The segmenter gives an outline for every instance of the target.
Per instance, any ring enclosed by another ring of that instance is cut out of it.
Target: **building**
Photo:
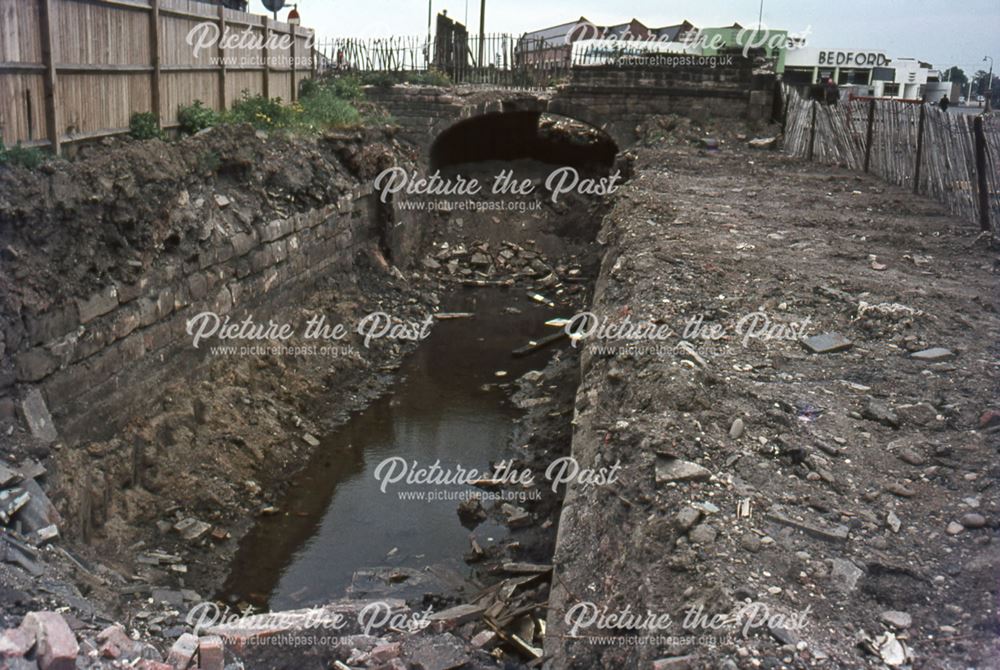
[[[582,16],[578,20],[523,34],[515,47],[515,61],[522,65],[540,66],[551,65],[562,65],[568,63],[572,52],[573,34],[579,25],[591,25],[589,20]]]
[[[732,26],[699,29],[686,35],[686,42],[699,49],[703,55],[717,55],[721,53],[734,51],[758,54],[774,63],[773,71],[779,74],[783,73],[786,65],[785,56],[788,51],[799,47],[803,43],[801,38],[790,36],[788,31],[767,29],[746,28],[735,22]]]
[[[785,55],[784,81],[792,85],[807,86],[831,78],[842,88],[855,95],[918,100],[923,98],[927,84],[939,81],[941,76],[931,65],[912,58],[891,58],[882,51],[861,49],[824,49],[812,47],[789,49]]]
[[[587,54],[586,58],[592,58],[594,54],[611,50],[610,43],[615,45],[614,51],[619,54],[625,47],[618,46],[626,43],[630,45],[661,45],[678,42],[695,27],[690,22],[684,21],[679,24],[657,28],[650,28],[634,18],[627,22],[609,26],[598,26],[582,16],[578,20],[526,33],[519,38],[515,51],[517,62],[528,65],[568,66],[579,54]],[[662,47],[656,48],[646,47],[635,50],[667,50]]]

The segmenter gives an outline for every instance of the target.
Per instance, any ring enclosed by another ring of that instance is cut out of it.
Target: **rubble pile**
[[[38,555],[42,548],[59,537],[59,526],[62,522],[58,512],[45,493],[37,480],[45,476],[46,469],[35,461],[27,460],[18,467],[0,459],[0,556],[0,560],[17,565],[32,575],[43,574],[38,561]]]
[[[451,244],[446,241],[435,243],[433,252],[425,256],[421,262],[422,268],[444,281],[457,283],[467,287],[504,286],[522,285],[530,291],[533,299],[544,304],[554,304],[554,300],[564,301],[582,291],[587,278],[583,276],[581,264],[572,256],[553,265],[542,252],[534,248],[534,240],[527,240],[523,246],[512,241],[502,241],[499,246],[491,246],[489,242],[476,241],[468,247],[462,243]]]

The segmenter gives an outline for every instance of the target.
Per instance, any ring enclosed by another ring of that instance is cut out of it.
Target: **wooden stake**
[[[61,148],[61,142],[59,126],[60,112],[59,98],[57,87],[57,72],[53,56],[52,0],[40,0],[40,25],[42,56],[45,69],[44,78],[44,86],[46,130],[53,153],[59,156]]]

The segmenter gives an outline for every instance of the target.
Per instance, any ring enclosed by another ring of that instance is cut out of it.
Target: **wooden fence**
[[[909,188],[915,193],[928,195],[946,204],[952,213],[1000,236],[1000,119],[995,115],[971,115],[943,112],[937,105],[885,99],[855,98],[831,106],[804,99],[793,88],[785,87],[785,151],[801,158],[873,173],[889,182]]]
[[[19,143],[50,147],[58,154],[61,144],[97,138],[126,131],[133,112],[153,112],[165,128],[175,127],[178,107],[200,100],[218,112],[225,109],[245,91],[294,100],[301,80],[310,76],[314,68],[312,31],[261,16],[227,9],[217,4],[193,0],[0,0],[0,137],[7,146]]]

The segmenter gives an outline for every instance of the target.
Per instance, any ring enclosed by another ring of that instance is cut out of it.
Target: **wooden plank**
[[[44,64],[9,62],[4,63],[0,63],[0,74],[7,73],[44,73],[47,69]]]
[[[89,4],[95,6],[101,6],[132,11],[150,11],[150,6],[149,2],[126,0],[73,0],[79,4]]]
[[[45,68],[44,84],[45,94],[45,113],[47,134],[53,153],[59,156],[60,150],[60,136],[59,125],[60,113],[59,98],[57,92],[57,73],[54,62],[52,21],[53,17],[53,0],[39,0],[41,9],[39,26],[42,48],[42,55]]]
[[[298,85],[296,72],[297,68],[296,60],[298,51],[298,38],[296,32],[297,28],[293,25],[290,26],[291,42],[291,64],[292,80],[291,101],[294,102],[298,99]]]
[[[261,17],[261,21],[263,29],[264,48],[263,51],[263,66],[262,95],[266,98],[270,98],[270,73],[271,69],[270,52],[268,41],[270,37],[271,31],[270,23],[271,19],[265,15]]]
[[[224,60],[225,54],[225,50],[222,45],[223,41],[220,36],[217,48],[219,60],[219,111],[225,111],[227,108],[227,67]],[[219,35],[224,36],[226,32],[226,20],[225,7],[219,4],[218,13]]]
[[[981,231],[990,231],[990,220],[989,191],[986,152],[986,141],[983,116],[977,116],[974,121],[975,162],[977,173],[979,216]]]
[[[154,67],[150,65],[128,64],[95,64],[59,63],[54,66],[56,71],[60,73],[145,73],[154,71]]]
[[[159,125],[162,121],[160,40],[161,36],[160,15],[159,11],[160,5],[160,0],[151,0],[150,25],[150,57],[152,65],[151,84],[151,107]]]
[[[516,357],[522,357],[533,353],[540,350],[565,338],[568,338],[568,334],[564,330],[560,332],[543,337],[537,340],[531,341],[526,345],[514,350],[511,354]]]

